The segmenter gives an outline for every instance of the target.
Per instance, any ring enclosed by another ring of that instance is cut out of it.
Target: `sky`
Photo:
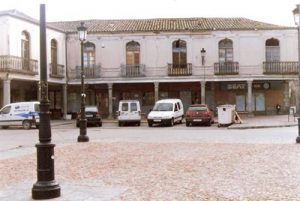
[[[280,25],[291,26],[295,26],[292,11],[300,1],[300,0],[204,0],[118,0],[34,0],[0,0],[0,10],[16,9],[34,18],[39,19],[39,14],[40,4],[46,4],[46,21],[50,22],[55,21],[68,21],[77,20],[100,19],[134,19],[157,18],[171,18],[194,17],[242,17],[263,22]]]

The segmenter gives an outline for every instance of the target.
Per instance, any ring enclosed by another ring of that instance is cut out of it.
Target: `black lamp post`
[[[56,183],[55,179],[54,168],[54,147],[55,145],[51,143],[51,135],[50,118],[48,94],[47,69],[46,38],[46,33],[45,10],[45,5],[41,3],[40,8],[40,81],[41,91],[40,106],[40,110],[39,117],[40,115],[39,136],[39,142],[36,146],[37,150],[37,182],[33,185],[32,192],[32,199],[48,199],[55,198],[60,196],[60,186]]]
[[[299,115],[300,113],[300,14],[299,16],[300,10],[300,5],[299,3],[293,11],[294,19],[296,26],[297,24],[298,32],[298,72],[299,70],[298,79],[298,97],[297,95],[298,101],[298,106],[297,110]],[[295,142],[300,143],[300,115],[298,118],[298,135]]]
[[[78,137],[77,141],[80,142],[87,142],[89,141],[89,137],[87,135],[87,121],[85,113],[85,96],[86,98],[85,90],[84,77],[85,79],[84,70],[84,65],[83,50],[84,42],[86,39],[87,33],[87,29],[84,25],[84,22],[81,22],[81,24],[78,28],[77,26],[78,36],[81,43],[81,100],[80,119],[79,121],[80,125],[80,134]]]
[[[205,61],[206,51],[203,47],[200,52],[201,52],[201,63],[203,67],[205,63]]]

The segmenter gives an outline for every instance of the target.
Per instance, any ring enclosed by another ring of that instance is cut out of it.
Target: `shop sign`
[[[247,84],[245,83],[230,83],[226,85],[226,89],[229,90],[246,90],[247,88]],[[269,89],[270,87],[270,83],[264,82],[266,83],[253,83],[252,85],[252,89],[257,89],[255,90],[262,89]]]
[[[264,83],[253,83],[253,84],[252,88],[255,89],[269,89],[270,88],[270,84],[266,82]]]
[[[246,84],[244,83],[229,83],[231,84],[227,84],[227,90],[242,90],[246,89]]]

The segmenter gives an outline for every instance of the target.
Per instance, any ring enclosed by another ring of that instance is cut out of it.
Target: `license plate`
[[[93,117],[93,115],[86,115],[86,117]]]
[[[156,122],[160,122],[162,121],[158,119],[156,119],[152,121]]]
[[[201,122],[203,120],[201,119],[195,119],[192,121],[197,122]]]

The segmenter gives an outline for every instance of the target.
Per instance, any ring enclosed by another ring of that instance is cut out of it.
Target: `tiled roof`
[[[139,19],[117,20],[83,20],[88,28],[88,32],[93,33],[124,33],[147,32],[196,32],[218,30],[269,30],[292,29],[296,29],[293,27],[289,27],[276,25],[252,20],[244,18],[162,18],[160,19]],[[67,33],[73,33],[77,32],[77,28],[80,24],[80,21],[64,21],[60,22],[48,22],[47,25],[48,27]],[[32,23],[39,24],[39,21],[17,10],[7,10],[5,11],[0,11],[0,16],[7,15],[32,22]]]
[[[290,29],[295,29],[291,27],[282,26],[260,22],[244,18],[166,18],[164,19],[141,19],[119,20],[83,20],[88,29],[88,33],[111,33],[154,32],[193,32],[217,30],[267,30]],[[77,28],[80,24],[80,21],[66,21],[62,22],[54,22],[46,23],[50,26],[67,33],[72,33],[77,32]]]

